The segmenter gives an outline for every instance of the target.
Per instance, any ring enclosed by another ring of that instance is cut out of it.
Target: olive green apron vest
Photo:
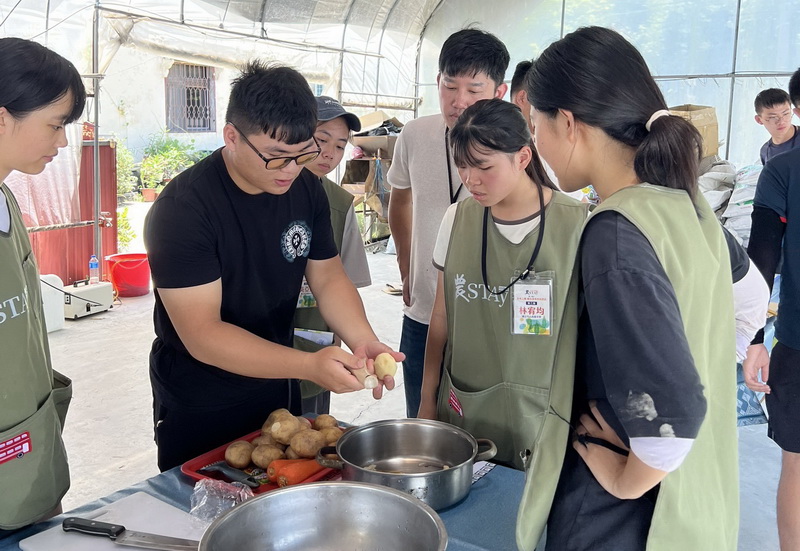
[[[0,184],[0,201],[7,202],[12,223],[8,234],[0,233],[0,367],[0,497],[0,529],[14,529],[30,524],[55,508],[69,487],[68,465],[61,433],[71,395],[71,380],[53,371],[51,367],[38,270],[18,205],[4,184]]]
[[[346,217],[353,204],[353,195],[326,177],[322,177],[321,181],[330,205],[330,216],[334,240],[338,251],[341,251]],[[294,328],[322,331],[329,331],[329,328],[323,319],[317,307],[297,308],[293,323]],[[315,352],[324,347],[305,338],[294,336],[294,348],[308,352]],[[312,382],[303,380],[300,384],[302,397],[308,398],[316,395],[326,390]]]
[[[647,551],[699,550],[735,551],[737,547],[739,515],[736,407],[735,341],[731,270],[728,250],[719,223],[705,200],[698,198],[696,210],[686,192],[645,184],[620,190],[602,202],[593,214],[608,210],[617,211],[636,226],[652,245],[675,291],[691,352],[704,389],[707,405],[706,416],[691,450],[680,467],[661,482],[647,543]]]
[[[481,252],[483,207],[470,198],[458,204],[444,270],[444,285],[448,331],[438,406],[438,418],[464,428],[476,437],[492,439],[498,447],[497,460],[526,471],[526,492],[532,498],[523,501],[527,518],[524,530],[540,534],[545,524],[563,460],[570,426],[558,416],[568,418],[571,411],[577,327],[577,274],[574,267],[581,228],[587,216],[587,205],[555,192],[545,210],[545,232],[540,252],[534,263],[534,272],[555,271],[552,306],[552,334],[548,336],[511,335],[511,312],[513,297],[510,290],[499,296],[489,294],[484,287],[481,272]],[[491,221],[487,233],[487,284],[496,291],[509,284],[516,271],[524,270],[530,260],[539,232],[538,228],[515,245],[502,236]],[[463,417],[451,406],[451,392],[461,405]]]

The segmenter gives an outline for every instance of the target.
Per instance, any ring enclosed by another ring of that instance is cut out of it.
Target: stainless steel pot
[[[444,551],[447,546],[447,534],[444,524],[434,510],[406,494],[390,488],[363,483],[343,482],[315,482],[271,491],[238,505],[213,522],[203,535],[198,551],[375,551]]]
[[[478,440],[462,429],[443,422],[417,419],[399,419],[378,421],[348,430],[340,438],[334,447],[322,448],[317,457],[317,461],[326,466],[342,469],[342,480],[358,481],[388,486],[413,495],[436,510],[448,507],[464,499],[470,491],[473,465],[476,460],[489,460],[496,454],[496,447],[492,441],[485,439]],[[335,452],[339,459],[332,459],[324,457]],[[479,453],[479,444],[487,449]]]

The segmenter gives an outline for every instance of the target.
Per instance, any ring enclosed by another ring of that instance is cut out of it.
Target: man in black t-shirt
[[[145,222],[145,239],[156,291],[154,319],[156,336],[150,355],[150,374],[154,398],[154,424],[160,470],[167,470],[213,448],[257,430],[272,410],[284,407],[301,414],[298,379],[308,379],[339,394],[364,388],[351,371],[372,366],[372,359],[381,352],[391,352],[398,361],[404,357],[379,342],[367,321],[361,299],[342,267],[332,235],[327,197],[318,180],[301,166],[315,159],[320,151],[313,138],[317,120],[316,102],[305,79],[293,69],[251,63],[233,84],[223,135],[225,146],[174,179],[155,202]],[[303,276],[307,279],[327,323],[353,351],[353,355],[335,346],[312,354],[292,349],[292,322]],[[382,383],[391,390],[395,383],[389,376]],[[379,399],[383,384],[372,392]]]

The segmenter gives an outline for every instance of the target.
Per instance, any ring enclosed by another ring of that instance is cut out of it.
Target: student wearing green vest
[[[0,497],[0,540],[4,531],[19,528],[60,513],[61,501],[70,484],[66,453],[61,435],[71,395],[71,380],[52,370],[37,266],[18,204],[3,180],[14,170],[27,174],[40,174],[67,143],[65,125],[78,119],[85,104],[85,90],[79,74],[73,65],[58,54],[34,42],[17,38],[2,38],[0,42],[0,66],[4,70],[0,82]]]
[[[589,207],[558,192],[545,173],[532,144],[528,124],[517,106],[499,99],[481,100],[465,110],[450,132],[453,156],[461,179],[472,196],[446,210],[433,253],[433,265],[440,271],[426,349],[420,417],[442,420],[461,427],[478,437],[492,439],[498,447],[496,461],[518,469],[528,468],[528,478],[536,478],[541,530],[553,495],[568,438],[568,425],[558,417],[568,417],[571,404],[577,323],[577,279],[574,266],[581,228]]]
[[[345,111],[339,102],[327,96],[316,97],[318,122],[314,138],[321,151],[319,156],[305,167],[319,178],[328,198],[334,240],[346,273],[357,289],[371,285],[371,277],[362,238],[358,226],[353,204],[354,196],[326,176],[340,164],[351,133],[361,130],[360,121],[356,115]],[[315,300],[304,280],[294,319],[294,347],[307,352],[314,352],[327,346],[340,344],[340,339],[332,334],[320,313]],[[310,381],[301,381],[302,412],[330,413],[330,392]]]
[[[735,391],[735,348],[731,269],[725,238],[713,213],[698,192],[696,183],[702,140],[695,128],[679,117],[670,116],[663,97],[639,52],[614,30],[586,26],[549,46],[532,65],[526,81],[538,151],[554,171],[562,188],[570,192],[591,184],[603,200],[584,226],[579,254],[580,310],[573,413],[574,441],[569,445],[548,522],[547,549],[563,551],[612,549],[657,551],[677,549],[735,551],[739,517]],[[518,517],[518,542],[521,548],[532,549],[539,538],[526,527],[538,489],[527,484]]]

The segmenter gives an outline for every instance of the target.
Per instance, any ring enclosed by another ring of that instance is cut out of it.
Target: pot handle
[[[489,439],[479,438],[481,439],[476,439],[478,446],[479,451],[475,458],[475,461],[486,461],[494,458],[497,452],[497,448],[493,441]],[[484,451],[480,451],[482,447],[489,448]]]
[[[336,450],[335,446],[325,446],[319,450],[316,457],[316,461],[321,465],[328,468],[339,469],[343,469],[343,461],[340,459],[331,459],[324,456],[331,454],[336,455]]]

